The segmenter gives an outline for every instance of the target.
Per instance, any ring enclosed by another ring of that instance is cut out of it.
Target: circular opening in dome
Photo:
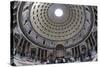
[[[55,12],[55,16],[60,17],[63,15],[63,10],[61,9],[56,9]]]

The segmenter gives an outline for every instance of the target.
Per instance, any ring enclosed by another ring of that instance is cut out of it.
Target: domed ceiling
[[[17,21],[19,22],[17,22],[20,28],[26,39],[30,41],[32,43],[40,47],[51,49],[57,48],[55,47],[59,44],[65,45],[64,46],[65,48],[74,47],[72,46],[78,45],[88,37],[90,33],[93,26],[94,20],[94,13],[92,8],[88,6],[77,5],[61,4],[48,3],[36,2],[20,2],[18,8],[17,17]]]

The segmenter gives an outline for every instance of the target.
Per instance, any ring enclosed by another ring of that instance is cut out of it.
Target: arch
[[[56,50],[64,50],[66,48],[62,45],[64,44],[59,44],[56,46]]]

